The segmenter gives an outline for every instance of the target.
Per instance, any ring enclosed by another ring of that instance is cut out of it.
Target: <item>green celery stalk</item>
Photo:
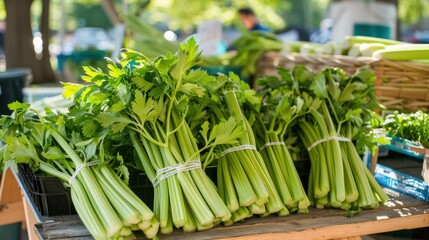
[[[145,230],[144,233],[147,238],[151,239],[155,238],[158,232],[159,226],[160,228],[158,220],[156,218],[152,218],[151,221],[150,227]]]
[[[171,234],[173,231],[173,224],[172,219],[171,212],[169,212],[167,213],[171,216],[167,217],[166,221],[167,221],[165,226],[164,227],[160,226],[160,230],[162,234]]]
[[[268,147],[274,149],[275,155],[282,158],[278,160],[284,176],[289,176],[286,184],[287,184],[293,199],[296,201],[301,201],[301,208],[308,208],[304,206],[309,203],[297,171],[294,164],[290,154],[285,145],[276,145]],[[280,142],[280,140],[277,136],[275,132],[268,132],[269,137],[268,142]]]
[[[87,190],[87,191],[91,193],[90,197],[93,197],[94,202],[93,205],[95,208],[96,212],[100,217],[101,220],[105,225],[107,232],[107,237],[113,236],[119,232],[122,227],[122,222],[111,205],[107,199],[100,186],[90,169],[87,167],[81,170],[79,176],[78,174],[78,179],[83,180],[83,184]],[[68,144],[62,136],[52,129],[51,135],[68,155],[73,162],[77,166],[84,163],[80,158],[75,152]]]
[[[231,174],[231,178],[235,180],[233,182],[235,186],[236,195],[238,197],[239,206],[243,207],[247,207],[256,202],[257,198],[256,194],[253,190],[248,178],[241,164],[241,161],[239,160],[237,152],[228,153],[228,158],[226,155],[220,158],[219,161],[223,161],[225,167],[227,165],[227,169],[224,168],[223,171],[229,171],[225,173],[225,178],[230,176],[226,176],[228,172]],[[228,183],[231,180],[227,179]],[[235,194],[232,194],[232,197],[235,196]],[[223,150],[227,150],[224,147]],[[233,190],[229,188],[230,191]]]
[[[178,228],[183,227],[186,222],[185,208],[182,191],[180,186],[177,180],[177,178],[171,177],[170,177],[165,180],[168,181],[169,191],[171,210],[173,221],[175,227]]]
[[[101,186],[105,192],[107,197],[112,205],[115,209],[123,221],[123,226],[128,226],[134,224],[136,224],[141,221],[141,216],[134,206],[130,204],[125,200],[124,196],[119,193],[110,183],[116,180],[106,178],[97,170],[93,169],[93,173],[96,177]],[[123,235],[122,232],[118,234]],[[130,234],[125,234],[128,235]]]
[[[319,144],[313,148],[310,152],[310,159],[312,162],[312,169],[314,169],[314,194],[315,198],[321,198],[325,196],[330,192],[331,192],[332,178],[328,177],[332,174],[330,166],[329,161],[326,160],[325,153],[323,146]],[[307,148],[320,139],[319,135],[308,122],[304,121],[300,121],[299,126],[302,130],[300,136],[304,143]]]
[[[261,205],[261,206],[254,203],[248,207],[249,211],[254,215],[259,214],[264,214],[266,211],[265,205]]]
[[[101,166],[100,171],[106,179],[110,179],[110,182],[112,186],[124,199],[125,200],[138,210],[141,215],[141,220],[151,220],[154,216],[154,214],[140,198],[117,176],[110,167],[106,166]]]
[[[201,194],[207,203],[213,213],[215,217],[224,219],[225,220],[231,217],[231,215],[229,211],[218,194],[214,184],[211,181],[208,176],[204,173],[202,169],[195,169],[190,171],[190,173]],[[181,124],[181,123],[177,115],[173,113],[173,121],[175,125],[179,126],[177,131],[175,134],[176,138],[171,138],[175,145],[180,148],[182,154],[185,160],[185,161],[194,160],[201,161],[198,148],[195,141],[189,141],[189,139],[193,139],[192,133],[187,123]]]
[[[133,226],[137,225],[137,229],[132,229],[135,231],[139,230],[139,229],[144,231],[148,229],[151,225],[151,221],[149,220],[143,220],[139,222],[139,223],[131,225],[132,226]]]
[[[344,171],[343,162],[341,158],[342,153],[341,152],[340,143],[336,140],[327,141],[327,145],[333,146],[329,149],[332,151],[332,159],[334,165],[335,177],[336,198],[339,202],[343,202],[345,199],[345,190]],[[336,129],[330,116],[328,108],[325,101],[321,106],[325,122],[329,132],[329,136],[338,136],[335,130]]]
[[[195,232],[197,229],[197,225],[193,216],[190,212],[189,207],[190,206],[186,206],[185,208],[186,214],[186,219],[185,223],[183,227],[183,231],[186,232]]]
[[[221,197],[225,202],[226,205],[231,213],[237,211],[240,206],[236,192],[234,186],[232,179],[232,175],[230,172],[233,168],[229,168],[227,163],[228,159],[222,159],[222,158],[218,160],[218,182],[219,190],[220,192],[222,188],[223,189]],[[234,177],[234,181],[238,181],[238,179]]]
[[[234,222],[238,222],[243,220],[252,216],[250,212],[247,207],[240,207],[238,210],[233,213],[232,214],[232,219]]]
[[[350,203],[356,201],[358,198],[359,194],[350,165],[350,164],[346,156],[347,156],[347,152],[345,150],[343,146],[345,145],[341,144],[342,156],[344,167],[345,180],[346,198],[346,202]]]
[[[104,228],[95,211],[97,211],[93,207],[88,198],[85,190],[78,179],[76,179],[71,190],[71,196],[76,210],[85,226],[91,234],[95,239],[102,239],[106,238],[106,229]]]

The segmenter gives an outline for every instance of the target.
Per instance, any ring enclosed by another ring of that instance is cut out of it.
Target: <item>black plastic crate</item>
[[[139,172],[134,171],[130,171],[129,184],[130,189],[151,209],[153,210],[153,206],[154,190],[152,183],[146,175]]]
[[[9,109],[7,105],[15,101],[23,101],[23,93],[22,89],[24,88],[26,81],[31,72],[29,69],[22,69],[19,68],[15,69],[9,69],[3,72],[0,72],[0,115],[8,115],[13,112]]]
[[[32,198],[36,207],[42,216],[75,215],[76,211],[72,203],[69,189],[66,189],[58,178],[49,176],[35,175],[27,164],[18,164],[19,171],[24,183],[27,187],[28,191]],[[143,200],[148,207],[152,209],[153,205],[154,190],[151,182],[146,175],[135,171],[130,171],[129,185],[131,189],[139,198]],[[307,189],[308,181],[310,170],[310,161],[307,159],[303,160],[296,160],[294,163],[304,188]],[[211,167],[204,170],[215,184],[217,180],[217,167]]]
[[[26,186],[34,202],[35,206],[39,211],[42,216],[47,216],[70,215],[76,214],[76,211],[72,203],[70,191],[64,187],[59,179],[55,177],[48,176],[36,175],[30,168],[27,164],[18,164],[19,171]]]
[[[34,174],[27,164],[19,164],[18,167],[23,180],[37,208],[42,216],[75,215],[76,211],[73,205],[69,189],[66,189],[58,178],[49,176],[42,176]],[[153,189],[152,184],[146,175],[131,171],[130,175],[129,184],[132,191],[145,202],[148,207],[152,208],[153,202]]]
[[[300,178],[302,184],[306,192],[308,188],[308,186],[309,178],[311,165],[311,161],[308,159],[304,159],[300,160],[295,160],[293,161],[296,169]]]

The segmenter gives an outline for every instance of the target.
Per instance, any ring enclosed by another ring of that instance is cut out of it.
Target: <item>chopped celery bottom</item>
[[[100,219],[101,215],[96,212],[94,205],[98,204],[96,196],[92,196],[93,192],[87,188],[87,184],[81,184],[82,178],[75,179],[71,186],[71,191],[73,203],[80,218],[91,234],[96,239],[116,238],[119,239],[131,239],[135,238],[133,231],[142,230],[147,238],[153,238],[157,235],[159,227],[159,222],[153,217],[149,220],[146,220],[147,216],[154,216],[154,215],[140,199],[117,177],[109,177],[103,174],[101,168],[107,172],[114,173],[108,166],[101,166],[100,168],[94,167],[87,167],[93,175],[96,181],[100,184],[100,188],[107,199],[110,205],[114,210],[116,216],[122,220],[122,224],[110,229],[106,229],[105,225]],[[143,206],[143,209],[138,207]]]

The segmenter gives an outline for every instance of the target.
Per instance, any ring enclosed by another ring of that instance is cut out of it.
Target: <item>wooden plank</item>
[[[239,223],[229,227],[219,227],[204,232],[190,233],[183,233],[175,232],[169,236],[161,235],[161,239],[187,239],[191,238],[196,239],[235,239],[233,240],[250,239],[264,240],[273,239],[329,239],[363,235],[405,229],[411,229],[429,226],[429,205],[415,206],[395,207],[388,211],[365,211],[351,218],[346,218],[334,210],[330,210],[310,209],[311,213],[307,215],[294,215],[286,217],[269,217],[262,219],[250,219],[243,224]]]
[[[6,168],[1,177],[0,188],[0,225],[10,224],[23,221],[25,218],[24,211],[21,198],[22,196],[17,182],[10,168]]]
[[[35,224],[36,233],[37,231],[40,239],[66,239],[70,238],[70,239],[74,238],[85,239],[92,239],[90,234],[83,224],[80,219],[77,215],[70,216],[63,216],[51,217],[46,220],[46,222]]]
[[[19,188],[18,184],[10,168],[7,168],[3,173],[0,185],[0,205],[4,204],[13,203],[19,201],[21,201],[21,192]]]
[[[374,175],[377,162],[379,158],[379,148],[377,145],[377,148],[373,155],[371,157],[370,167],[369,169],[372,175]]]
[[[0,205],[0,226],[19,222],[24,221],[25,217],[22,202],[18,201],[13,203],[8,204]]]
[[[255,239],[259,240],[278,239],[331,239],[335,238],[352,240],[357,240],[362,235],[405,229],[419,228],[429,226],[429,204],[417,200],[403,195],[396,195],[385,205],[377,209],[369,210],[365,210],[351,218],[344,218],[344,211],[336,209],[320,209],[310,208],[310,214],[294,214],[284,217],[271,216],[263,218],[254,217],[247,220],[243,223],[238,223],[228,227],[217,227],[203,232],[187,233],[176,230],[171,235],[164,235],[160,234],[160,239],[229,239],[234,240]],[[42,239],[78,238],[82,237],[86,239],[91,238],[89,234],[82,224],[77,216],[63,216],[61,217],[51,218],[50,222],[42,223],[37,226],[38,231],[44,231]],[[142,236],[138,239],[144,239]],[[392,194],[396,192],[389,192]]]
[[[351,235],[365,235],[407,229],[411,229],[425,227],[429,227],[429,214],[424,214],[426,215],[414,216],[378,221],[374,221],[350,224],[339,225],[335,225],[317,228],[313,228],[301,231],[297,231],[273,233],[266,233],[237,237],[229,237],[224,239],[239,240],[284,240],[282,239],[295,240],[306,239],[310,240],[344,238]]]
[[[35,231],[34,225],[37,223],[36,219],[32,211],[26,198],[23,195],[22,199],[22,203],[24,207],[25,215],[25,220],[27,228],[27,233],[29,240],[35,240],[39,239]]]

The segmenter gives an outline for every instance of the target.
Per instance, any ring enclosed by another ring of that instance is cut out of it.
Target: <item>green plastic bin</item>
[[[16,223],[0,226],[0,239],[5,240],[20,240],[21,230],[21,222],[17,222],[19,223]]]
[[[354,26],[353,31],[353,35],[356,36],[365,36],[383,38],[388,39],[392,38],[390,36],[391,32],[390,27],[380,24],[360,23],[355,23]]]

